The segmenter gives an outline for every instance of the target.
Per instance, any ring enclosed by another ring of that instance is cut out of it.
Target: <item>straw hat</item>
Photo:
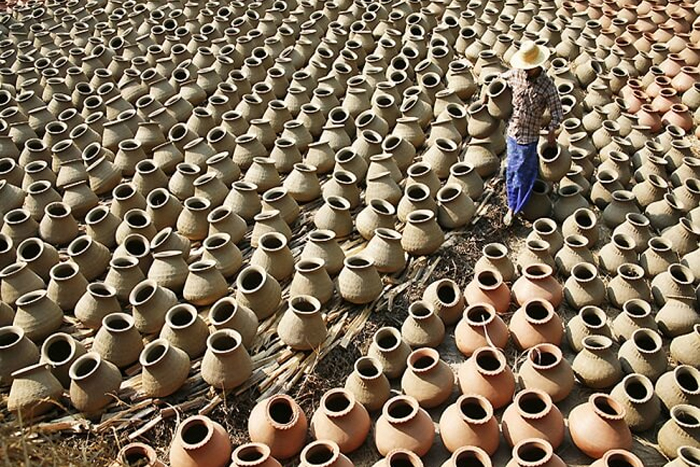
[[[537,44],[531,41],[527,41],[522,44],[517,52],[511,58],[510,63],[512,67],[526,70],[535,68],[542,65],[550,57],[550,51],[545,47]]]

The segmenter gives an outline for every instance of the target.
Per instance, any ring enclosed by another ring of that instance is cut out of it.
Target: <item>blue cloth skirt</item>
[[[506,180],[506,187],[508,202],[508,207],[515,213],[521,212],[529,198],[536,179],[539,172],[539,162],[537,154],[537,142],[526,144],[519,144],[513,137],[507,136],[507,157]]]

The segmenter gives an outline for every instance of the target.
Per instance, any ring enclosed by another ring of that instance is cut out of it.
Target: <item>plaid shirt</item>
[[[512,96],[513,110],[507,126],[507,134],[512,137],[520,144],[527,144],[539,140],[539,133],[542,127],[542,117],[546,107],[550,109],[551,120],[546,128],[548,131],[557,128],[563,119],[563,111],[557,88],[543,70],[534,81],[528,81],[526,70],[512,69],[500,75],[502,79],[506,80],[512,90]]]

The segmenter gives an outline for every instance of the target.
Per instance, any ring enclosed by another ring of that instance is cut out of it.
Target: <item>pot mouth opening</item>
[[[531,390],[526,390],[517,395],[517,406],[518,408],[525,418],[531,418],[531,419],[544,417],[550,411],[551,400],[548,401],[548,396],[544,393],[540,393],[539,391]]]
[[[175,329],[183,329],[193,324],[198,316],[196,310],[186,305],[176,305],[167,312],[166,320],[171,327]]]
[[[322,467],[330,465],[335,459],[339,457],[339,449],[336,444],[326,441],[316,441],[308,445],[301,454],[301,457],[305,464],[309,465],[309,467]]]
[[[498,288],[502,283],[502,279],[497,271],[493,270],[484,270],[477,273],[477,282],[479,285],[479,287],[488,290],[494,290]]]
[[[544,218],[540,218],[533,223],[533,227],[535,231],[542,235],[550,235],[554,233],[557,228],[556,223],[552,219]]]
[[[161,360],[168,350],[168,346],[167,342],[163,340],[158,340],[161,342],[155,341],[149,345],[146,349],[144,353],[144,357],[142,363],[143,366],[147,366],[152,365],[156,363]]]
[[[134,467],[144,465],[151,465],[156,461],[155,456],[146,446],[137,445],[126,446],[119,459],[128,467]]]
[[[695,467],[700,465],[700,449],[695,447],[687,446],[683,446],[678,449],[678,455],[687,465]]]
[[[684,266],[677,264],[669,266],[668,272],[669,272],[675,282],[684,285],[690,285],[694,282],[693,278],[692,273],[689,269]]]
[[[79,272],[78,266],[71,263],[66,262],[66,263],[59,264],[53,267],[50,272],[50,275],[54,280],[61,281],[67,280],[76,276]]]
[[[420,459],[412,452],[399,449],[393,451],[388,454],[385,461],[388,467],[415,467],[424,466]]]
[[[597,276],[597,269],[592,265],[588,263],[578,263],[573,267],[572,274],[578,282],[589,282],[594,280]]]
[[[415,183],[406,188],[406,194],[407,198],[415,202],[420,202],[426,200],[430,196],[430,192],[427,186],[419,183]]]
[[[213,333],[208,339],[208,346],[214,353],[227,353],[239,348],[242,343],[239,333],[233,330],[225,329]]]
[[[416,319],[420,320],[425,319],[433,315],[434,311],[430,305],[426,302],[420,300],[415,302],[410,305],[408,311],[409,315]]]
[[[475,352],[472,356],[475,360],[476,365],[479,372],[489,375],[494,375],[503,371],[506,365],[505,359],[500,353],[493,349],[485,347],[482,347]]]
[[[676,368],[674,372],[674,377],[678,385],[682,391],[691,394],[700,394],[700,374],[696,368],[684,365]]]
[[[397,423],[401,423],[410,420],[418,413],[419,409],[418,405],[414,399],[404,396],[398,396],[391,400],[385,405],[383,410],[388,419]]]
[[[580,228],[585,229],[590,229],[594,227],[596,223],[595,220],[595,215],[589,210],[585,208],[577,210],[574,214],[574,218],[576,223]]]
[[[642,403],[650,400],[653,394],[653,387],[648,379],[639,375],[630,375],[625,378],[623,385],[624,390],[628,397],[635,403]]]
[[[590,335],[583,338],[582,343],[584,347],[588,350],[592,352],[596,352],[606,350],[612,348],[612,340],[605,336],[597,335]]]
[[[694,429],[700,427],[700,412],[697,407],[686,404],[675,405],[671,410],[671,415],[677,424],[685,428],[689,428]]]
[[[296,314],[305,315],[312,315],[316,313],[320,310],[320,302],[315,298],[311,296],[296,296],[290,299],[290,307]]]
[[[202,418],[193,418],[195,419],[185,420],[181,429],[181,436],[185,449],[195,449],[204,445],[213,435],[213,429],[210,422]]]
[[[61,334],[57,334],[46,340],[44,346],[44,354],[52,364],[59,365],[67,363],[75,353],[75,344],[71,337]]]
[[[452,306],[458,303],[461,297],[461,292],[457,286],[453,281],[449,280],[442,280],[438,286],[436,291],[437,297],[440,301],[447,306]]]
[[[592,306],[587,306],[581,309],[580,314],[582,320],[585,326],[594,329],[598,329],[603,327],[606,323],[606,317],[604,313],[600,308]]]
[[[531,264],[526,267],[524,271],[524,275],[529,279],[534,280],[544,279],[552,275],[552,270],[551,266],[544,264],[539,264]]]
[[[270,456],[270,448],[261,443],[249,443],[238,448],[234,451],[233,456],[234,463],[244,466],[252,466],[257,465]]]
[[[518,464],[527,467],[534,467],[542,465],[548,461],[553,455],[553,449],[551,445],[545,441],[534,439],[528,439],[518,444],[514,449],[514,453],[518,460]]]
[[[94,373],[100,364],[101,358],[98,354],[92,353],[83,356],[76,360],[69,371],[70,373],[71,379],[81,380],[89,376]]]
[[[463,418],[469,421],[469,422],[478,424],[487,422],[493,415],[493,409],[489,401],[481,396],[471,395],[466,395],[461,397],[458,403],[460,412]]]
[[[653,331],[646,329],[639,329],[632,334],[632,339],[637,350],[642,353],[654,353],[660,350],[662,345],[661,338]]]
[[[268,415],[272,422],[279,427],[291,427],[299,417],[299,414],[288,398],[284,396],[278,396],[273,398],[268,402],[267,411]]]
[[[532,323],[539,324],[545,323],[551,319],[553,314],[553,309],[550,303],[545,300],[535,299],[528,302],[524,305],[525,309],[525,313],[528,321]]]
[[[483,252],[484,256],[488,257],[489,259],[496,260],[505,258],[507,255],[507,247],[499,243],[491,243],[484,246]]]
[[[252,293],[261,289],[265,283],[267,276],[262,269],[248,267],[239,277],[239,288],[246,293]]]
[[[452,459],[453,465],[457,467],[482,467],[491,466],[490,458],[486,452],[475,446],[465,446],[454,452]]]
[[[642,300],[638,299],[631,299],[623,304],[623,309],[630,317],[638,319],[646,317],[651,314],[651,306],[646,302]]]
[[[338,415],[346,413],[352,408],[353,404],[352,396],[350,396],[343,390],[333,390],[335,391],[330,391],[323,397],[322,403],[325,410],[331,414]]]
[[[382,370],[381,366],[378,361],[370,357],[362,357],[356,361],[355,366],[355,370],[362,378],[367,379],[371,379],[378,378],[382,374]]]
[[[395,350],[400,346],[401,342],[401,337],[397,330],[393,328],[386,327],[378,330],[374,337],[374,341],[379,349],[385,352],[389,352]]]
[[[593,405],[594,411],[603,418],[614,420],[622,420],[625,415],[625,409],[615,400],[606,394],[598,393],[590,396],[589,402]]]
[[[418,373],[426,371],[436,366],[439,361],[439,357],[437,353],[434,349],[418,349],[409,356],[408,363]]]
[[[550,369],[557,365],[562,359],[560,350],[552,345],[542,344],[532,348],[529,352],[528,355],[530,361],[535,368],[544,369]]]

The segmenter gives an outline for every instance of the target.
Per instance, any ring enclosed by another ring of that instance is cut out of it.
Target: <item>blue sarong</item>
[[[506,192],[507,190],[508,207],[512,210],[514,214],[520,212],[529,199],[534,184],[539,172],[539,162],[537,154],[537,142],[533,142],[528,144],[520,144],[512,137],[508,135],[507,142]]]

